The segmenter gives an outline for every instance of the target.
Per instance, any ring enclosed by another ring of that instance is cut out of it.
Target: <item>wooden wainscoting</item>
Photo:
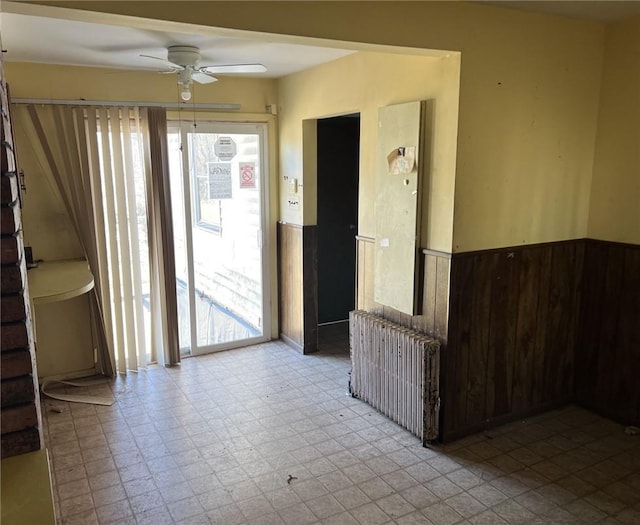
[[[279,298],[280,331],[282,339],[301,350],[303,345],[303,313],[302,260],[302,226],[278,223],[278,242]]]
[[[374,313],[399,324],[426,333],[440,341],[442,345],[446,344],[448,320],[449,278],[451,254],[429,250],[422,250],[423,258],[420,265],[423,275],[420,281],[422,288],[422,302],[419,315],[408,315],[376,302],[374,296],[374,239],[369,237],[357,235],[356,239],[357,253],[356,309]]]
[[[308,225],[302,227],[303,267],[302,279],[303,285],[303,353],[308,354],[318,351],[318,254],[318,230],[317,225]]]
[[[317,226],[302,226],[283,223],[278,223],[278,259],[279,293],[280,334],[283,341],[305,354],[317,351]]]
[[[375,303],[374,296],[374,256],[375,240],[372,238],[358,235],[356,238],[356,310],[362,310],[382,315],[382,306]]]
[[[432,335],[441,341],[441,440],[446,441],[571,402],[577,402],[623,424],[640,425],[640,389],[637,377],[640,364],[640,246],[584,239],[455,254],[424,251],[423,299],[421,316],[408,316],[375,302],[373,294],[373,238],[358,236],[357,307]]]
[[[430,250],[423,250],[424,259],[422,266],[424,271],[421,315],[414,318],[413,327],[427,333],[441,342],[441,348],[446,344],[448,336],[449,295],[450,287],[451,254]]]
[[[483,428],[565,403],[573,398],[574,360],[579,318],[581,279],[584,256],[584,241],[580,240],[467,253],[455,255],[452,260],[448,351],[445,362],[444,422],[443,439],[450,440]]]
[[[576,400],[584,406],[627,425],[640,425],[640,246],[593,240],[587,240],[586,245],[583,286],[581,327],[578,346],[576,350]]]

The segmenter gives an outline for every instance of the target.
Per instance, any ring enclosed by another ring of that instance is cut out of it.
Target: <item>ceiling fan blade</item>
[[[203,66],[199,68],[201,71],[205,71],[209,73],[219,74],[250,73],[260,73],[268,71],[265,66],[261,64],[234,64],[232,65],[219,65]]]
[[[218,79],[206,73],[202,72],[196,72],[192,73],[191,78],[195,81],[201,84],[206,84],[216,82]]]
[[[163,62],[164,63],[170,67],[175,70],[180,70],[184,69],[184,67],[169,61],[163,58],[148,55],[142,54],[139,56],[146,58],[148,58]]]

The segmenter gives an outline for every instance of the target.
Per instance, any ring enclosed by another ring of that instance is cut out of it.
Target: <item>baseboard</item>
[[[564,400],[550,402],[522,412],[502,415],[485,421],[480,424],[474,425],[450,432],[442,432],[440,438],[440,443],[448,443],[467,436],[492,429],[514,421],[526,419],[552,410],[558,409],[571,404],[575,404],[574,399],[566,399]]]
[[[288,346],[294,349],[302,354],[304,354],[304,345],[303,345],[284,334],[280,333],[280,339]]]

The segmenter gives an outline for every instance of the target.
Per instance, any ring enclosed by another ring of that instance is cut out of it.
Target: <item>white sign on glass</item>
[[[228,199],[232,198],[232,176],[231,163],[213,162],[207,163],[209,188],[209,199]]]
[[[237,149],[235,141],[231,137],[227,136],[221,136],[214,144],[214,152],[218,159],[222,161],[231,161],[235,157],[237,153]]]

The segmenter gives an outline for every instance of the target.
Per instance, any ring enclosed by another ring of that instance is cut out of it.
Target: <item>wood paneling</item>
[[[419,281],[422,287],[421,296],[421,310],[418,315],[411,316],[384,305],[374,302],[374,238],[358,235],[356,239],[357,266],[356,291],[356,309],[371,312],[404,326],[426,333],[439,340],[442,344],[446,343],[448,318],[449,298],[450,254],[428,250],[423,250],[419,267],[423,275]]]
[[[423,273],[422,308],[420,315],[416,316],[412,319],[412,327],[427,333],[443,343],[447,338],[448,310],[449,300],[450,254],[435,251],[423,250],[422,269]]]
[[[584,251],[584,241],[576,241],[572,243],[560,243],[553,246],[552,254],[547,326],[547,342],[545,350],[545,369],[543,387],[543,403],[554,403],[560,400],[572,399],[574,390],[574,359],[579,319],[582,274]]]
[[[585,406],[625,424],[640,425],[640,383],[638,379],[640,368],[640,246],[589,240],[586,244],[584,264],[581,309],[581,321],[575,358],[576,380],[576,400]]]
[[[463,411],[466,425],[467,412],[483,419],[487,416],[487,392],[484,371],[488,369],[489,362],[490,309],[492,288],[491,281],[487,280],[475,284],[473,300],[470,305],[470,324],[466,341],[470,373],[467,380],[466,407],[464,403],[464,395],[459,399],[459,406]],[[468,260],[466,265],[462,265],[465,270],[465,279],[471,279],[474,273],[487,274],[490,270],[493,259],[488,257]],[[475,352],[469,352],[471,341],[473,341]],[[454,304],[459,305],[461,297],[457,297]],[[455,269],[456,275],[460,272],[457,264]],[[458,311],[462,308],[457,306]]]
[[[303,341],[303,334],[302,267],[302,227],[294,225],[279,223],[278,230],[279,290],[280,331],[283,339],[296,344],[302,349]]]
[[[278,253],[280,332],[281,338],[288,344],[302,352],[309,353],[317,351],[317,230],[315,226],[301,226],[282,223],[278,223]]]
[[[561,404],[572,398],[574,355],[578,325],[584,241],[573,241],[460,254],[452,257],[451,270],[450,309],[446,357],[443,361],[445,389],[443,393],[443,440],[450,440],[495,424]]]
[[[476,431],[574,401],[623,423],[640,425],[640,389],[637,377],[640,365],[640,247],[592,240],[577,240],[450,255],[424,250],[422,316],[407,316],[373,301],[372,239],[358,236],[358,270],[357,291],[358,307],[435,336],[442,342],[441,365],[442,439],[448,441]]]
[[[317,351],[318,347],[318,245],[317,226],[303,226],[302,231],[302,241],[303,267],[302,271],[303,291],[303,351],[305,354]]]
[[[374,239],[369,237],[361,236],[356,236],[356,309],[381,314],[381,308],[374,302],[374,273],[373,269],[374,261]]]
[[[533,393],[536,374],[540,375],[540,371],[536,369],[536,337],[538,322],[538,308],[542,303],[541,298],[546,292],[541,293],[540,286],[540,269],[544,250],[540,249],[524,250],[519,257],[519,270],[518,283],[519,297],[515,331],[518,336],[514,347],[516,359],[514,364],[512,410],[517,413],[521,413],[538,402],[533,400]]]
[[[470,259],[460,264],[452,264],[451,274],[450,311],[450,321],[454,320],[457,324],[458,328],[448,334],[448,343],[445,359],[441,361],[442,373],[444,379],[445,389],[442,396],[443,403],[443,424],[445,428],[456,428],[464,424],[466,417],[466,393],[468,377],[466,373],[453,374],[449,371],[468,370],[471,340],[470,334],[472,302],[465,299],[464,295],[472,286],[474,261]],[[450,348],[459,349],[455,352],[451,352]],[[464,382],[457,381],[464,377]],[[486,374],[486,367],[483,373]]]

